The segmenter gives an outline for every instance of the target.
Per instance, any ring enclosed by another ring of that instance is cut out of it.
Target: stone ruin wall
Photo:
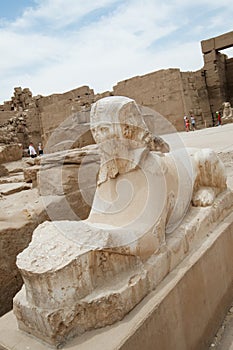
[[[228,100],[231,104],[232,107],[233,105],[233,58],[230,58],[226,60],[226,64],[227,78],[227,86],[228,96]]]
[[[158,112],[169,120],[176,128],[180,129],[181,125],[179,119],[182,119],[184,112],[184,104],[182,90],[180,70],[178,69],[168,69],[154,72],[143,76],[139,76],[119,82],[116,86],[113,87],[113,95],[123,95],[135,99],[139,105],[146,106]]]
[[[181,72],[182,85],[184,98],[185,112],[186,115],[194,114],[196,121],[197,126],[200,127],[209,126],[209,120],[211,116],[207,90],[206,91],[205,81],[201,70],[195,72]],[[182,122],[183,120],[181,116]],[[206,121],[206,126],[205,124]],[[183,128],[183,123],[182,126]]]
[[[232,94],[233,90],[233,65],[232,58],[228,58],[226,55],[221,53],[220,51],[228,48],[233,47],[233,31],[232,31],[210,39],[204,40],[201,43],[202,51],[204,58],[204,62],[203,73],[205,77],[206,85],[209,98],[210,109],[213,114],[222,107],[222,103],[228,101],[232,104],[233,100]]]
[[[10,101],[6,101],[3,105],[0,106],[0,143],[5,144],[17,142],[22,144],[23,148],[27,148],[29,143],[29,142],[33,141],[37,145],[41,140],[41,129],[38,106],[37,105],[37,97],[32,97],[31,91],[27,88],[16,87],[14,90],[14,94]]]
[[[154,72],[143,76],[135,77],[131,79],[120,82],[113,89],[114,95],[124,95],[135,99],[137,103],[148,107],[158,112],[172,123],[177,130],[183,130],[183,117],[186,113],[188,115],[192,112],[196,116],[197,124],[202,127],[204,126],[204,118],[208,116],[210,112],[209,108],[207,90],[206,92],[205,81],[201,75],[201,71],[193,72],[182,72],[178,69],[168,69]]]
[[[0,110],[0,126],[1,126],[7,122],[9,121],[9,119],[15,116],[15,111],[8,111]]]
[[[194,112],[198,128],[212,126],[212,116],[217,110],[221,110],[222,102],[229,101],[233,106],[233,58],[228,59],[226,55],[222,54],[218,50],[233,46],[233,31],[201,42],[204,59],[204,68],[195,72],[182,72],[177,68],[160,70],[142,76],[138,76],[119,82],[113,87],[113,91],[107,91],[100,94],[94,94],[94,91],[86,85],[62,94],[54,94],[46,97],[40,96],[33,97],[29,89],[15,88],[14,95],[11,100],[0,106],[0,126],[13,117],[21,117],[25,119],[28,135],[16,133],[20,141],[26,147],[30,139],[36,146],[41,140],[44,145],[53,137],[52,144],[57,145],[57,150],[84,146],[93,142],[89,127],[89,113],[91,104],[102,97],[113,95],[123,95],[135,99],[139,105],[146,106],[158,112],[173,124],[178,131],[183,130],[183,116]]]
[[[25,118],[29,136],[23,141],[23,136],[19,139],[23,144],[28,143],[30,139],[36,145],[41,141],[45,146],[49,139],[52,144],[52,149],[55,144],[60,146],[53,150],[61,150],[69,148],[81,147],[94,142],[89,129],[89,112],[92,103],[103,97],[113,95],[123,95],[135,99],[138,104],[144,106],[148,107],[158,112],[173,124],[177,130],[183,130],[183,118],[184,114],[194,113],[200,126],[203,126],[203,120],[210,112],[208,108],[208,97],[205,86],[205,80],[201,75],[201,71],[195,72],[182,72],[178,69],[166,69],[135,77],[120,82],[114,87],[112,92],[108,91],[101,94],[94,94],[94,91],[87,86],[80,87],[63,94],[55,94],[45,97],[37,96],[27,100],[27,105],[22,105],[18,98],[15,103],[16,107],[22,111],[15,115]],[[17,88],[18,95],[20,93],[19,87]],[[0,113],[0,118],[2,113],[6,113],[6,111]],[[51,135],[53,135],[53,139],[51,142]]]
[[[225,70],[226,62],[226,56],[216,51],[211,52],[204,55],[204,71],[207,87],[208,93],[211,112],[215,114],[215,111],[219,110],[223,102],[227,101],[226,74]]]
[[[38,97],[32,97],[31,91],[27,88],[22,89],[21,87],[14,88],[14,95],[12,98],[12,102],[14,107],[16,111],[18,111],[17,115],[25,118],[28,134],[28,138],[27,136],[24,143],[23,141],[24,148],[28,146],[28,142],[32,141],[36,146],[41,140],[41,128],[38,108],[37,103]]]
[[[51,134],[53,137],[52,144],[56,143],[60,143],[67,140],[70,141],[70,148],[81,147],[94,142],[91,134],[89,130],[89,113],[91,105],[94,101],[94,91],[87,86],[83,86],[62,94],[55,94],[45,97],[40,98],[38,101],[38,106],[40,115],[40,119],[43,143],[46,144],[49,139],[51,140]],[[64,148],[60,147],[59,150],[66,149],[66,145],[64,143]],[[77,127],[80,131],[80,137],[77,137],[78,133]]]
[[[90,107],[92,103],[101,98],[112,95],[123,95],[135,99],[138,104],[144,106],[148,107],[158,112],[172,123],[177,130],[183,130],[183,118],[184,114],[194,113],[200,127],[204,127],[204,119],[210,116],[210,111],[207,91],[204,78],[201,71],[193,72],[182,72],[178,69],[168,69],[153,72],[142,76],[137,76],[120,82],[113,87],[113,91],[107,91],[101,94],[94,94],[93,90],[87,86],[81,87],[63,94],[57,94],[41,98],[38,103],[42,128],[42,139],[45,144],[56,128],[72,115],[76,115],[75,122],[78,123],[81,130],[82,137],[74,144],[72,148],[76,146],[81,147],[94,141],[86,129],[88,128]],[[81,110],[85,120],[80,121],[77,113]],[[62,125],[63,130],[67,130],[67,125]]]

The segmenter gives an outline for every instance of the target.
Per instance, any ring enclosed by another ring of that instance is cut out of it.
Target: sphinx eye
[[[105,133],[109,131],[109,128],[107,127],[102,127],[101,126],[100,131]]]

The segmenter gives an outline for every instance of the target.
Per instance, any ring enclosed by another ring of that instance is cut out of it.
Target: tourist
[[[212,113],[212,125],[214,128],[215,124],[215,120],[214,113]]]
[[[32,142],[31,144],[30,142],[28,150],[29,152],[30,157],[33,158],[37,157],[37,154],[35,149]]]
[[[40,156],[43,155],[43,150],[42,145],[40,142],[38,145],[38,152]]]
[[[186,117],[185,124],[186,132],[188,132],[190,128],[190,123],[188,117]]]
[[[186,130],[186,122],[187,116],[185,114],[184,119],[184,127]]]
[[[221,125],[222,125],[221,117],[221,113],[219,111],[217,117],[218,122],[218,126]]]
[[[195,123],[195,119],[192,113],[190,116],[192,128],[193,131],[196,130]]]

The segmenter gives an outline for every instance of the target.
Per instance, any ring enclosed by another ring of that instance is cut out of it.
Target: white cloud
[[[0,44],[1,50],[4,54],[0,61],[0,100],[10,99],[14,86],[28,87],[36,94],[41,94],[45,95],[57,92],[63,92],[82,85],[88,85],[97,92],[109,90],[119,81],[136,75],[140,75],[164,68],[177,67],[184,71],[201,69],[202,63],[202,58],[199,40],[216,35],[214,23],[218,26],[221,18],[224,14],[224,20],[221,27],[225,29],[217,34],[229,31],[232,16],[228,7],[216,13],[211,17],[196,23],[194,10],[198,5],[206,11],[215,10],[218,5],[217,0],[197,0],[193,9],[193,13],[188,12],[189,1],[179,0],[166,2],[151,0],[130,0],[126,1],[98,0],[93,3],[91,0],[82,1],[72,0],[38,0],[35,8],[26,9],[22,16],[12,23],[5,23],[0,28]],[[93,17],[93,11],[98,11],[101,7],[98,17]],[[222,0],[221,7],[227,5],[230,1]],[[209,23],[209,35],[204,23]],[[155,46],[156,40],[160,40],[160,46]],[[104,6],[110,6],[106,11]]]
[[[50,22],[51,26],[57,28],[61,28],[66,26],[73,22],[77,22],[85,15],[97,9],[102,8],[112,3],[112,0],[95,0],[94,4],[93,1],[89,0],[82,1],[72,0],[40,0],[35,2],[38,4],[35,8],[30,7],[25,10],[21,18],[19,18],[12,24],[12,28],[17,29],[22,29],[31,27],[40,22],[41,20]]]

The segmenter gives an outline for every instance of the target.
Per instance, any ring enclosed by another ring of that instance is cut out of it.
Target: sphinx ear
[[[131,129],[130,125],[126,124],[124,124],[122,128],[122,133],[124,137],[124,138],[129,139],[133,138],[132,137],[132,127]]]
[[[169,144],[164,141],[161,137],[157,136],[155,136],[152,140],[150,144],[150,150],[153,151],[160,151],[162,153],[168,153],[170,150]]]

